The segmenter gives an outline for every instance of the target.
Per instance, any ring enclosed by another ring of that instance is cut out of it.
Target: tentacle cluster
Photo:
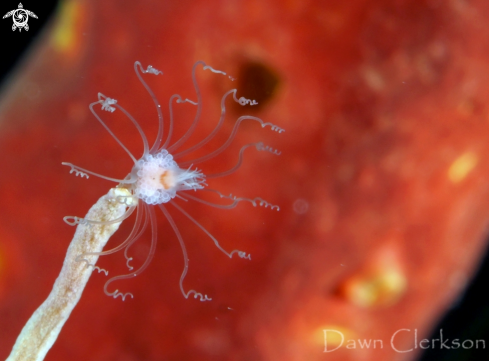
[[[210,238],[218,249],[231,259],[235,253],[241,258],[251,260],[250,254],[240,250],[226,251],[212,234],[175,202],[175,197],[187,202],[190,200],[223,209],[230,209],[236,207],[238,203],[245,201],[257,206],[279,210],[278,206],[271,204],[259,197],[253,199],[237,197],[232,195],[226,196],[216,190],[206,188],[206,179],[225,176],[238,170],[242,163],[244,150],[250,147],[276,155],[280,155],[279,151],[260,142],[247,144],[240,149],[238,163],[232,168],[224,172],[207,175],[193,165],[207,161],[219,155],[231,144],[237,133],[240,124],[245,120],[252,120],[259,123],[262,128],[270,127],[272,131],[282,133],[284,129],[253,116],[242,116],[238,118],[227,140],[218,148],[208,154],[189,161],[176,161],[182,157],[187,156],[205,145],[221,130],[226,114],[225,100],[231,94],[234,101],[243,106],[257,104],[256,100],[236,97],[237,90],[233,89],[225,93],[221,100],[221,112],[219,120],[212,132],[196,144],[185,149],[181,149],[196,129],[202,113],[202,98],[196,76],[196,69],[201,66],[206,70],[235,79],[222,71],[215,69],[200,60],[193,65],[192,78],[197,100],[184,99],[176,93],[169,99],[169,124],[165,127],[161,107],[155,95],[143,78],[141,74],[159,75],[164,74],[150,65],[145,70],[139,62],[135,62],[134,67],[136,75],[154,102],[158,117],[158,132],[154,144],[150,147],[147,138],[138,122],[114,99],[99,93],[97,101],[89,105],[89,110],[134,162],[131,172],[123,179],[108,177],[68,163],[61,163],[70,167],[70,173],[87,178],[91,175],[118,183],[120,187],[127,189],[130,195],[126,196],[114,195],[114,201],[127,205],[126,213],[120,218],[103,222],[72,216],[64,217],[65,222],[72,226],[80,224],[109,224],[123,221],[137,211],[133,228],[126,240],[114,248],[102,252],[82,254],[76,259],[108,275],[107,271],[89,263],[86,257],[92,255],[107,255],[123,250],[129,273],[111,278],[105,284],[104,291],[107,295],[124,300],[127,296],[133,297],[132,293],[123,293],[118,290],[108,292],[108,286],[115,281],[134,277],[146,269],[154,255],[157,238],[156,216],[153,205],[158,205],[174,231],[182,249],[184,267],[179,283],[182,294],[187,299],[191,296],[202,301],[211,301],[210,297],[194,290],[185,291],[183,285],[188,269],[188,258],[185,244],[177,226],[165,205],[167,202],[184,215]],[[143,154],[138,160],[112,131],[95,111],[97,105],[101,106],[101,110],[112,113],[119,109],[133,124],[141,137],[143,145]],[[195,117],[186,133],[176,141],[172,141],[173,131],[173,103],[188,103],[196,107]],[[134,259],[128,255],[128,249],[141,237],[149,224],[151,229],[151,240],[150,249],[144,262],[136,271],[129,263]],[[189,191],[203,191],[214,192],[221,198],[232,200],[231,204],[219,204],[210,202],[190,194]]]

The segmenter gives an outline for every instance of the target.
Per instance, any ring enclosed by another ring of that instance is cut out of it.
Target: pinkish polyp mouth
[[[169,171],[170,170],[165,170],[161,175],[159,181],[165,190],[167,190],[175,186],[175,178],[173,172]]]

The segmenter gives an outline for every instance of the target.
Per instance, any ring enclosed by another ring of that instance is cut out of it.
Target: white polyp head
[[[181,190],[202,189],[204,186],[205,177],[199,170],[184,170],[180,168],[177,163],[173,160],[173,156],[163,149],[154,155],[149,154],[140,159],[134,167],[132,173],[137,175],[137,180],[134,190],[134,195],[146,203],[154,205],[168,202],[175,197],[177,192]]]

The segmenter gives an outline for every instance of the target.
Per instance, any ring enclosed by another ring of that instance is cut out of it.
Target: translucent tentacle
[[[216,126],[212,132],[204,139],[197,144],[181,152],[174,155],[175,160],[176,159],[200,148],[211,140],[217,133],[221,127],[224,121],[226,111],[225,104],[226,99],[229,94],[233,93],[235,100],[236,98],[236,88],[225,93],[221,99],[221,113],[220,118]]]
[[[232,81],[234,81],[236,79],[234,78],[225,72],[220,70],[215,69],[212,67],[208,65],[205,65],[203,68],[203,70],[209,70],[214,73],[221,74],[226,76]]]
[[[123,294],[117,289],[112,292],[108,292],[107,287],[108,289],[109,284],[117,280],[126,279],[132,278],[136,276],[147,268],[153,257],[155,252],[157,240],[157,231],[156,218],[155,213],[153,207],[150,207],[146,204],[142,203],[141,206],[145,208],[145,212],[149,215],[152,233],[150,249],[147,257],[145,261],[141,267],[135,271],[131,273],[124,275],[117,276],[112,278],[105,283],[104,290],[105,294],[114,298],[121,297],[124,302],[125,298],[129,295],[133,299],[133,296],[131,293],[127,293]]]
[[[197,299],[197,298],[202,302],[206,301],[210,301],[213,299],[211,298],[207,298],[209,297],[205,294],[204,296],[202,293],[199,293],[194,290],[190,290],[186,295],[184,293],[184,296],[188,299],[192,293],[193,295],[194,293],[194,298]]]
[[[197,61],[194,65],[192,69],[192,79],[197,98],[197,109],[196,114],[193,121],[191,125],[185,134],[177,141],[173,145],[168,148],[169,153],[173,153],[173,151],[177,149],[190,137],[194,130],[199,120],[202,110],[202,99],[200,91],[196,78],[196,70],[197,66],[201,64],[205,67],[207,65],[202,61]]]
[[[212,66],[206,65],[204,63],[203,70],[209,70],[214,73],[225,75],[228,75],[224,72],[216,69],[215,70]]]
[[[68,225],[73,226],[80,224],[85,225],[107,225],[116,223],[121,222],[130,216],[133,212],[136,207],[137,206],[131,206],[133,207],[129,207],[127,211],[120,217],[113,220],[107,221],[99,221],[87,220],[87,219],[74,216],[65,216],[63,219]]]
[[[276,155],[280,155],[281,153],[274,149],[264,145],[263,142],[259,142],[255,143],[251,143],[244,146],[240,149],[238,162],[235,166],[227,171],[206,175],[206,178],[215,178],[225,176],[231,174],[237,170],[241,165],[243,160],[243,156],[244,150],[248,148],[249,147],[255,146],[258,151],[266,151]]]
[[[116,104],[116,100],[107,97],[101,93],[98,94],[99,101],[89,104],[89,108],[92,113],[96,118],[117,142],[128,154],[136,164],[137,161],[130,151],[124,145],[115,135],[105,123],[98,115],[93,108],[95,104],[101,104],[103,110],[106,110],[112,112],[116,109],[110,105]]]
[[[108,271],[95,265],[91,263],[86,259],[84,258],[80,258],[84,255],[80,255],[76,257],[75,261],[78,262],[85,262],[86,266],[86,268],[91,267],[99,271],[97,272],[99,273],[104,272],[106,276],[108,275]]]
[[[107,97],[100,93],[98,93],[99,101],[101,104],[101,109],[112,113],[117,109],[111,105],[115,105],[117,102],[117,100]],[[102,101],[101,97],[105,97],[104,98]]]
[[[99,93],[99,99],[102,103],[102,109],[110,112],[114,112],[116,108],[122,111],[131,121],[134,125],[138,131],[142,139],[144,148],[144,155],[148,154],[149,150],[149,146],[148,141],[142,129],[139,124],[131,114],[126,110],[122,106],[118,105],[116,100],[104,96],[103,94]]]
[[[145,154],[147,154],[149,147],[147,139],[139,124],[130,113],[126,111],[123,107],[117,104],[117,100],[107,97],[101,93],[98,93],[99,101],[102,105],[102,110],[113,112],[118,108],[128,117],[135,126],[139,133],[143,141],[144,148]],[[110,130],[109,132],[121,145],[122,143],[114,135]],[[95,115],[99,121],[101,121],[99,117]],[[107,126],[103,123],[105,128],[107,129]],[[127,150],[123,145],[123,148],[127,151]],[[94,112],[91,107],[92,113]],[[96,104],[97,103],[91,103]]]
[[[149,152],[149,146],[147,138],[138,122],[135,119],[130,113],[121,106],[115,103],[115,107],[122,111],[131,121],[135,126],[141,136],[143,143],[144,151],[144,155],[148,154]]]
[[[137,210],[136,219],[133,227],[131,231],[126,240],[116,247],[111,249],[100,252],[94,252],[84,253],[80,255],[76,258],[76,262],[85,261],[88,266],[97,267],[91,263],[85,258],[88,256],[102,256],[112,254],[127,247],[133,243],[139,238],[146,227],[147,223],[147,216],[145,219],[145,223],[140,230],[141,223],[144,215],[144,207],[138,207]]]
[[[236,96],[236,90],[235,90],[233,95],[233,99],[238,103],[243,106],[248,104],[251,106],[259,104],[255,101],[257,100],[248,99],[244,97],[240,97],[239,100]]]
[[[267,208],[270,207],[271,211],[275,209],[279,212],[280,208],[278,205],[274,205],[270,203],[259,197],[253,199],[234,196],[231,194],[227,196],[218,191],[214,189],[205,188],[198,191],[201,192],[203,191],[208,192],[212,192],[218,194],[220,198],[231,199],[234,202],[228,208],[234,208],[237,203],[244,201],[251,203],[254,207],[258,206]],[[185,197],[195,200],[197,200],[194,196],[190,196],[187,192],[183,193]],[[212,203],[201,200],[198,200],[205,204],[209,203],[209,205],[213,205]]]
[[[128,252],[130,247],[134,244],[136,240],[140,238],[144,231],[146,230],[149,220],[146,207],[142,207],[141,210],[142,216],[144,220],[144,223],[137,234],[125,245],[124,256],[126,259],[126,264],[127,268],[131,271],[133,270],[133,267],[129,265],[129,262],[133,260],[133,258],[128,256]]]
[[[97,266],[89,265],[92,266],[96,271],[97,269],[98,273],[102,273],[103,272],[107,277],[108,275],[108,271],[104,269]],[[87,266],[88,268],[88,265]]]
[[[183,197],[177,193],[175,195],[176,198],[179,198],[186,202],[188,202],[188,199],[187,199]]]
[[[62,162],[62,165],[70,166],[71,167],[70,174],[74,172],[76,176],[86,177],[87,179],[89,178],[88,174],[90,174],[106,180],[124,184],[132,184],[136,182],[137,181],[137,177],[132,176],[128,179],[118,179],[109,177],[90,171],[67,162]]]
[[[280,133],[284,131],[284,129],[277,126],[271,123],[265,123],[259,118],[252,116],[242,116],[238,118],[230,135],[226,141],[221,147],[210,153],[205,156],[195,159],[191,161],[181,162],[179,166],[184,167],[190,164],[195,164],[206,161],[216,156],[225,150],[231,143],[234,139],[237,133],[239,126],[242,121],[250,119],[250,120],[254,120],[260,123],[262,127],[270,126],[272,130]]]
[[[181,247],[184,260],[184,268],[180,278],[179,284],[181,292],[187,300],[191,294],[194,294],[194,298],[199,298],[200,301],[208,301],[213,300],[207,296],[193,290],[185,292],[183,286],[183,282],[185,278],[188,271],[188,267],[189,261],[188,256],[184,242],[182,237],[173,219],[166,208],[166,207],[161,204],[158,205],[169,222],[175,233]]]
[[[84,172],[79,169],[77,169],[77,167],[70,163],[64,162],[62,162],[62,166],[63,165],[71,166],[70,174],[74,172],[75,172],[75,176],[80,176],[81,178],[86,177],[88,180],[89,176],[88,174]]]
[[[219,243],[216,238],[211,235],[209,231],[208,231],[197,221],[173,201],[169,202],[183,214],[186,216],[212,239],[216,247],[231,259],[233,255],[236,252],[240,258],[243,258],[251,260],[251,255],[239,250],[234,250],[229,253],[221,247]]]
[[[242,201],[246,201],[251,203],[254,207],[258,206],[266,208],[270,207],[271,210],[275,210],[279,211],[280,209],[281,208],[277,205],[273,205],[268,202],[260,197],[256,197],[253,199],[238,197],[234,196],[231,194],[228,196],[226,196],[219,193],[220,197],[238,201],[238,202]]]
[[[162,72],[154,68],[150,64],[145,71],[140,62],[136,61],[134,65],[134,69],[136,74],[140,81],[146,89],[155,104],[158,115],[158,119],[159,123],[157,136],[155,142],[149,151],[151,153],[152,153],[159,148],[162,142],[163,138],[164,127],[163,116],[160,105],[155,95],[151,89],[143,79],[141,75],[138,70],[138,66],[142,73],[148,73],[156,75],[162,74]],[[145,153],[144,155],[148,154],[145,148]]]
[[[183,103],[187,102],[193,105],[198,105],[198,104],[188,99],[182,100],[181,96],[177,94],[175,94],[170,97],[169,103],[169,107],[170,121],[168,135],[166,140],[161,149],[167,149],[168,146],[170,142],[173,131],[173,123],[174,125],[173,116],[173,103],[172,103],[174,98],[179,98],[175,101],[178,103]]]
[[[233,203],[225,205],[216,204],[211,202],[206,201],[191,195],[185,192],[186,193],[180,192],[183,193],[179,198],[183,199],[184,201],[188,201],[188,199],[196,201],[203,204],[222,209],[232,209],[236,207],[239,202],[237,201],[233,201]]]

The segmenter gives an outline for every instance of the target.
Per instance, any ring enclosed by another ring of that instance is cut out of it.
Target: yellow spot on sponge
[[[403,274],[396,271],[387,271],[387,272],[372,276],[372,277],[360,280],[351,284],[349,288],[348,297],[353,304],[364,307],[369,307],[379,305],[388,305],[394,303],[405,290],[407,282]]]
[[[84,11],[82,6],[79,2],[73,1],[63,1],[57,14],[57,24],[52,34],[51,43],[56,50],[67,55],[76,55],[77,50],[80,46],[80,26],[82,20]]]
[[[370,263],[363,269],[351,276],[342,283],[340,287],[340,293],[351,303],[361,307],[389,306],[397,302],[405,293],[407,289],[407,279],[397,253],[390,249],[386,249],[373,256]]]
[[[474,169],[477,164],[478,160],[477,156],[472,152],[466,152],[457,158],[450,166],[448,172],[448,177],[453,183],[457,183],[465,179],[468,174]]]

